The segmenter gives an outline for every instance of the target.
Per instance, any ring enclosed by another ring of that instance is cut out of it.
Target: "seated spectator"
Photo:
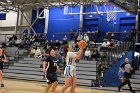
[[[107,47],[111,46],[110,45],[110,42],[108,40],[107,42]]]
[[[10,38],[9,39],[9,45],[10,47],[15,46],[15,41],[13,37],[12,37]]]
[[[15,42],[15,44],[17,47],[21,44],[22,40],[21,39],[17,39]]]
[[[87,47],[85,53],[85,57],[83,58],[89,60],[91,56],[91,53],[89,47]]]
[[[60,47],[60,43],[57,39],[55,42],[55,47],[61,48]]]
[[[109,48],[115,48],[116,44],[115,46],[115,41],[112,39],[110,43]]]
[[[21,42],[18,47],[19,49],[23,49],[24,47],[24,46],[23,42]]]
[[[107,51],[107,41],[104,41],[101,46],[100,51],[104,51],[103,52]]]
[[[37,47],[37,51],[36,49],[34,57],[37,58],[42,58],[42,54],[40,49],[41,48]]]
[[[17,40],[17,36],[15,35],[12,36],[12,37],[14,40],[15,42]]]
[[[94,48],[93,53],[92,55],[91,53],[91,57],[90,60],[93,60],[94,57],[97,62],[99,60],[97,59],[101,56],[100,55],[98,51],[97,48]]]
[[[59,52],[59,50],[56,50],[56,55],[55,56],[58,64],[62,63],[62,57]]]
[[[9,37],[9,42],[12,41],[16,41],[17,40],[17,36],[15,35],[11,36],[13,37]]]
[[[89,38],[87,34],[85,32],[83,39],[87,42],[89,42]]]
[[[51,40],[52,41],[49,41],[48,45],[51,46],[55,46],[55,42]]]
[[[78,33],[77,42],[83,39],[83,37],[80,33],[79,35]]]
[[[36,50],[34,47],[31,48],[30,57],[34,57]]]
[[[32,36],[30,36],[30,41],[32,45],[33,43],[35,40],[36,39]]]
[[[6,42],[2,42],[1,44],[3,48],[6,48],[7,47]]]
[[[64,56],[64,46],[62,46],[59,48],[59,52],[61,56]]]
[[[103,38],[103,40],[109,40],[109,36],[110,37],[108,33],[107,32]]]
[[[115,34],[112,33],[110,38],[111,40],[115,40]]]
[[[66,34],[64,34],[63,41],[63,45],[64,45],[68,44],[67,39],[68,41]]]

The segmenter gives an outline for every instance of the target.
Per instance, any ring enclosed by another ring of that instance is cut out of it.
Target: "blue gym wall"
[[[75,31],[79,28],[79,22],[80,20],[79,15],[71,15],[71,16],[67,14],[64,13],[64,8],[62,8],[52,7],[51,9],[50,7],[49,18],[48,33],[48,39],[50,40],[54,40],[59,39],[57,40],[62,40],[62,39],[64,35],[61,33],[69,32],[71,28],[74,32]],[[73,7],[70,7],[68,8],[68,12],[80,12],[80,6],[76,6],[76,7],[71,8]],[[69,39],[69,35],[67,35],[68,37]]]
[[[104,35],[106,31],[107,32],[121,32],[125,31],[123,30],[130,31],[133,26],[135,26],[136,18],[134,14],[129,13],[130,15],[129,14],[128,16],[128,12],[121,12],[116,14],[116,20],[111,20],[108,22],[106,18],[107,18],[107,14],[98,15],[96,14],[92,14],[92,18],[89,14],[84,15],[84,17],[83,32],[91,31],[95,31],[98,26],[101,31],[101,35]],[[53,7],[51,8],[50,9],[49,18],[48,35],[48,40],[54,40],[59,39],[57,40],[62,40],[63,36],[62,34],[59,33],[69,32],[70,30],[71,29],[76,32],[79,27],[80,17],[79,15],[72,15],[64,14],[64,8]],[[45,32],[44,31],[45,23],[45,19],[38,19],[36,23],[33,26],[36,32],[41,33]],[[80,6],[75,6],[77,7],[70,7],[68,8],[68,12],[77,13],[81,12],[80,11]],[[95,12],[95,8],[93,6],[89,5],[84,8],[84,12]],[[105,11],[105,7],[103,5],[99,5],[98,8],[98,10],[103,12]],[[37,11],[33,10],[32,21],[32,23],[34,19],[35,21],[36,16],[36,12]],[[113,5],[109,5],[112,7],[113,7]],[[69,39],[69,34],[68,37]]]
[[[90,31],[95,31],[97,27],[101,30],[101,36],[105,34],[105,32],[123,32],[124,30],[129,31],[130,31],[133,26],[135,26],[136,19],[135,15],[127,12],[120,12],[116,14],[116,20],[113,20],[107,21],[107,14],[98,15],[96,14],[90,14],[84,15],[84,23],[83,27],[84,26],[83,30],[84,32],[88,31],[92,32]],[[84,12],[95,12],[95,8],[92,6],[90,5],[84,8]],[[105,12],[105,6],[103,5],[99,5],[98,8],[99,11],[104,12]],[[109,7],[114,7],[114,5],[110,4],[112,5],[106,5]],[[112,11],[110,10],[113,10],[109,8],[108,10]],[[119,7],[118,10],[121,10]]]

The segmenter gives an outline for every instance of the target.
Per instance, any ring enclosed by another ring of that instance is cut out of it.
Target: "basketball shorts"
[[[65,67],[64,74],[65,77],[72,77],[76,76],[76,67],[71,65],[69,65]]]
[[[57,76],[57,74],[55,73],[46,72],[46,80],[48,84],[51,84],[57,81],[58,81]]]

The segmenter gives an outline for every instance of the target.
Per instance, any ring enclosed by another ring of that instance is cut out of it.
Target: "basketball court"
[[[37,82],[27,81],[19,80],[5,79],[4,82],[5,86],[4,88],[0,88],[0,93],[44,93],[45,87],[46,85],[48,85],[43,82]],[[99,88],[95,88],[94,86],[94,88],[82,86],[78,86],[76,89],[76,92],[74,93],[118,93],[117,88],[115,87],[114,89],[113,87],[111,88],[112,87],[106,88],[101,88],[103,89]],[[62,85],[60,84],[56,90],[56,92],[54,93],[60,93],[59,91]],[[127,91],[122,90],[124,91],[120,92],[119,93],[130,93]],[[65,93],[69,93],[68,89]]]

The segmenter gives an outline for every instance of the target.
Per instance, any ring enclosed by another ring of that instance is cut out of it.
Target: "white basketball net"
[[[109,5],[105,5],[105,7],[107,14],[107,19],[112,20],[116,20],[116,16],[117,12],[115,11],[117,11],[117,7],[112,6],[110,7]]]
[[[107,12],[107,19],[114,20],[116,20],[116,12]]]

